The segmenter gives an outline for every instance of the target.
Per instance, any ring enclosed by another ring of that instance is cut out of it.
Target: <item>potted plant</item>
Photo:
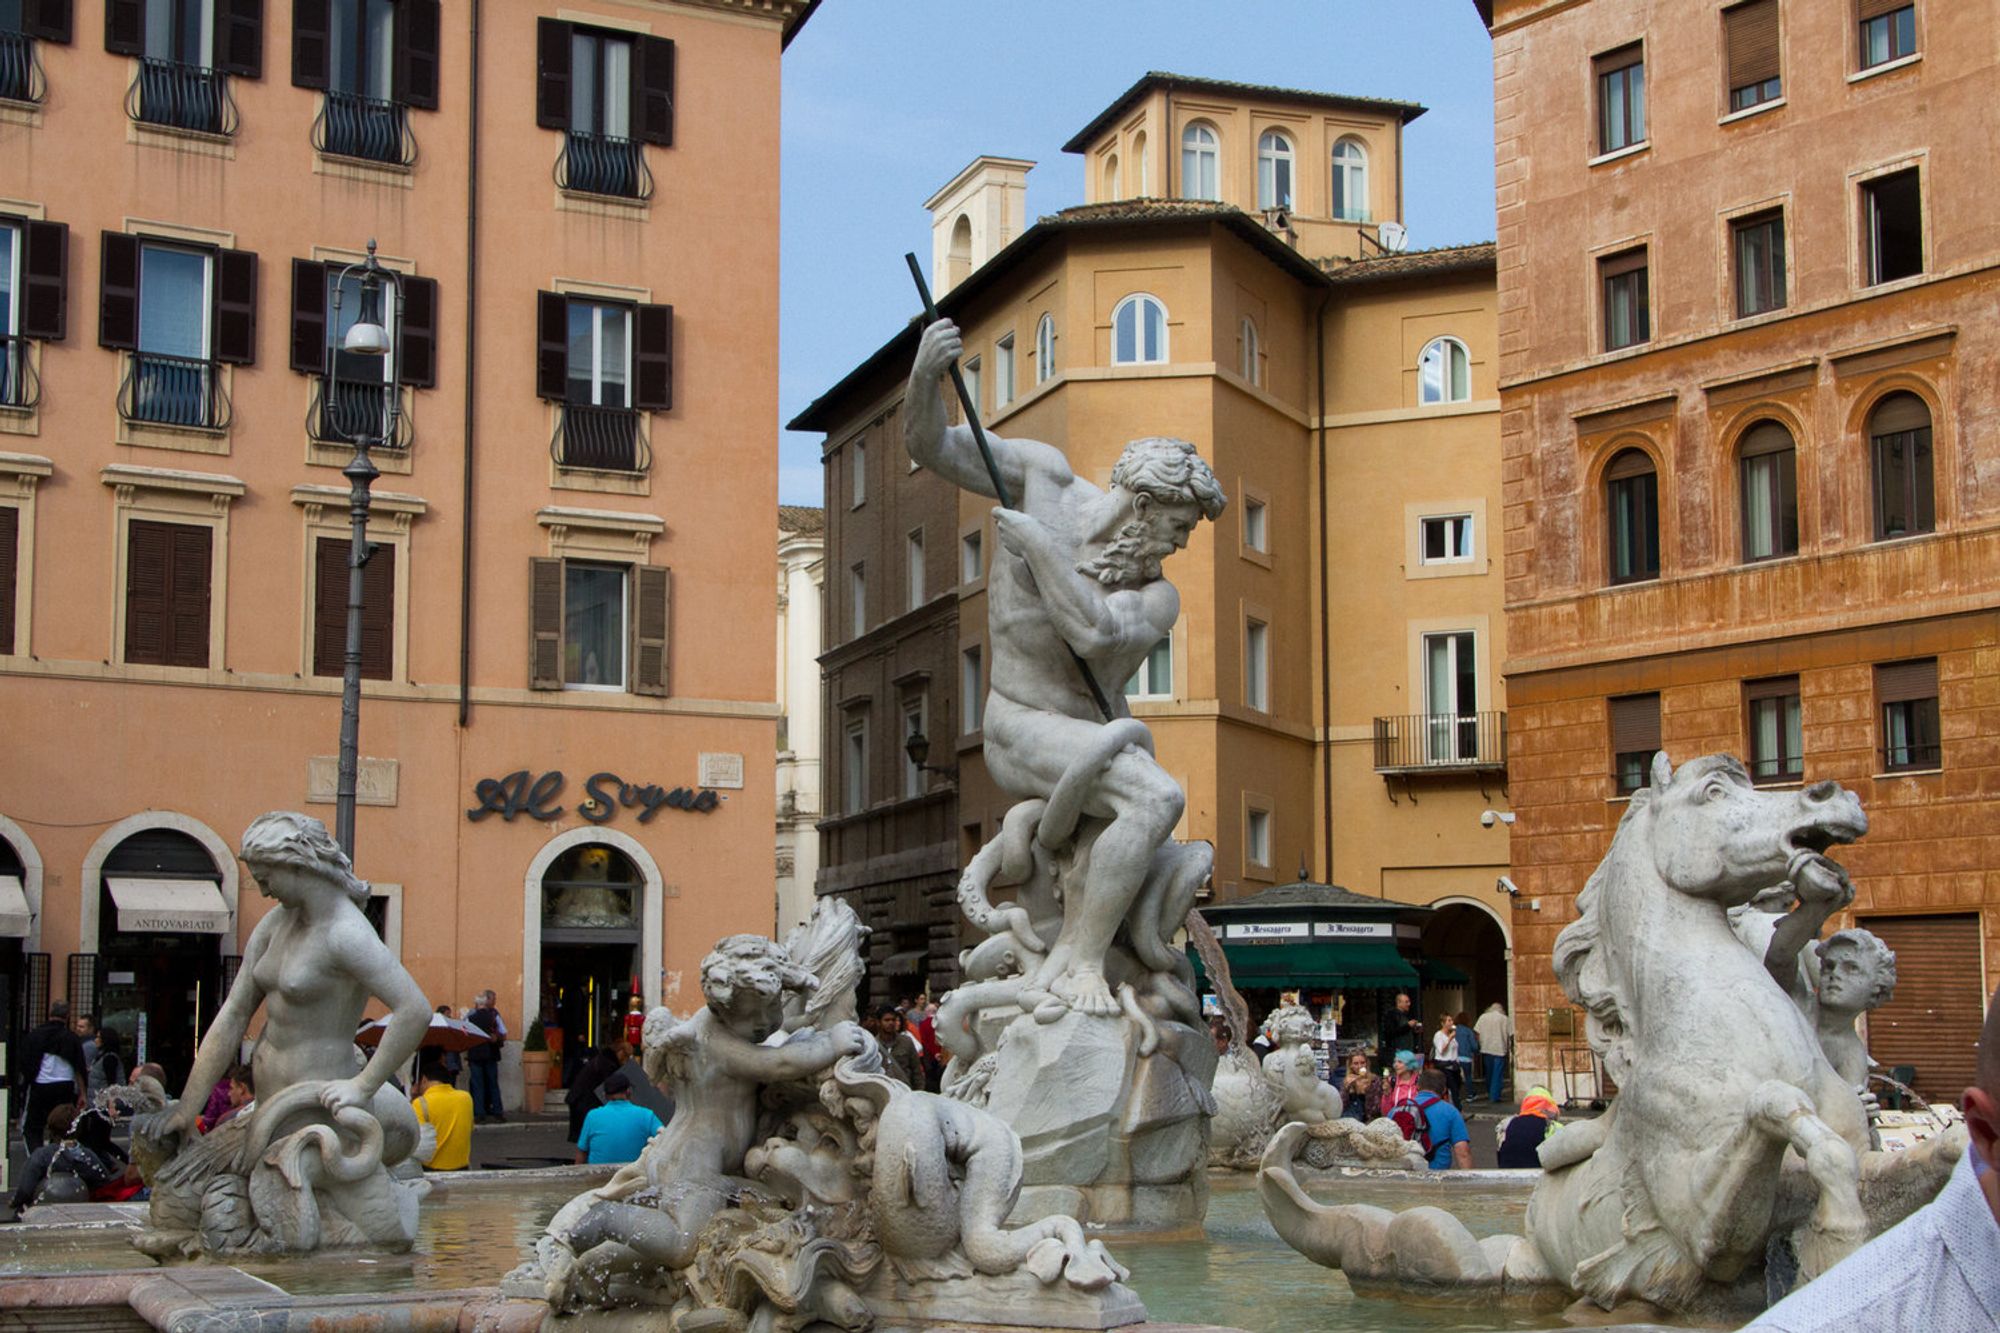
[[[523,1038],[521,1055],[524,1081],[524,1103],[528,1114],[541,1114],[548,1089],[550,1058],[543,1026],[539,1022],[529,1024]]]

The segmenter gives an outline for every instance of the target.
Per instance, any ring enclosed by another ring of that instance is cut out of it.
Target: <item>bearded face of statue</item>
[[[1116,587],[1138,586],[1161,578],[1164,558],[1185,547],[1193,528],[1202,516],[1200,506],[1193,501],[1164,501],[1140,492],[1130,496],[1130,515],[1096,556],[1077,565],[1078,570],[1106,585]]]

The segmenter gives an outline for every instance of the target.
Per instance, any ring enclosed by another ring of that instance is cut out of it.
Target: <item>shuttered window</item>
[[[74,9],[73,0],[22,0],[20,7],[20,31],[26,36],[57,44],[68,45],[73,39]]]
[[[1611,746],[1618,793],[1627,795],[1648,785],[1653,755],[1661,748],[1660,697],[1658,692],[1613,698],[1608,701]]]
[[[619,324],[630,331],[630,405],[638,410],[667,411],[673,407],[674,322],[672,305],[641,303],[633,306],[571,297],[556,292],[539,292],[537,301],[537,395],[553,401],[602,406],[607,373],[623,378],[623,356],[615,367],[607,355],[606,324],[602,318],[582,319],[579,312],[630,311],[630,319]]]
[[[1647,137],[1643,43],[1634,44],[1596,57],[1593,63],[1598,103],[1598,154],[1610,153],[1643,142]]]
[[[204,14],[199,0],[107,0],[105,11],[105,47],[110,53],[153,58],[251,79],[262,78],[264,0],[207,0],[208,14]],[[203,34],[209,37],[204,50]]]
[[[1938,768],[1941,758],[1936,659],[1924,659],[1876,665],[1875,672],[1876,693],[1881,721],[1883,770],[1889,772]]]
[[[128,522],[124,659],[127,663],[197,667],[209,666],[209,640],[212,532],[208,527],[133,519]]]
[[[325,375],[336,331],[330,331],[330,281],[341,266],[318,261],[293,258],[291,276],[290,367],[304,374]],[[436,380],[439,296],[437,280],[403,275],[403,318],[398,330],[397,381],[415,388],[433,388]],[[351,282],[342,294],[342,323],[351,325],[357,313],[358,286]]]
[[[138,236],[105,231],[102,238],[100,293],[100,345],[111,348],[156,352],[160,355],[247,365],[255,360],[258,260],[253,252],[144,241]],[[201,336],[205,303],[210,334],[205,343]]]
[[[313,675],[338,677],[344,674],[350,543],[346,538],[319,537],[315,539]],[[380,542],[363,568],[363,604],[361,620],[361,677],[386,681],[393,678],[396,546]]]
[[[530,689],[624,689],[639,695],[664,696],[670,691],[671,571],[665,568],[645,565],[629,566],[538,557],[530,560]]]
[[[412,108],[434,110],[438,107],[441,24],[440,0],[292,0],[292,81],[296,86],[322,90],[331,89],[390,100]]]
[[[1727,57],[1729,108],[1733,112],[1775,100],[1782,95],[1778,0],[1750,0],[1723,11]]]
[[[1613,351],[1648,341],[1650,337],[1650,291],[1647,248],[1642,247],[1601,258],[1599,262],[1604,351]]]
[[[1983,1021],[1985,999],[1979,916],[1970,914],[1862,917],[1858,924],[1876,934],[1896,955],[1896,986],[1890,1000],[1866,1016],[1869,1053],[1882,1071],[1895,1077],[1898,1066],[1914,1068],[1913,1086],[1928,1099],[1950,1105],[1966,1087],[1977,1084],[1977,1046]]]
[[[0,507],[0,655],[10,655],[16,653],[15,630],[17,599],[26,595],[26,590],[17,590],[19,562],[18,550],[19,510],[14,507]]]
[[[542,127],[618,137],[669,147],[674,139],[674,96],[676,80],[676,48],[672,40],[605,29],[595,29],[555,19],[540,18],[537,31],[536,123]]]
[[[17,304],[12,310],[0,310],[0,320],[13,320],[0,333],[17,333],[26,337],[58,341],[66,337],[68,232],[67,224],[25,219],[19,223],[4,224],[20,247],[19,290],[14,294]]]

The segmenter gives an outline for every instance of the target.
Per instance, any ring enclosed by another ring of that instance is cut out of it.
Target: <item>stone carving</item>
[[[1281,1121],[1316,1124],[1341,1118],[1342,1106],[1338,1090],[1320,1078],[1310,1040],[1317,1025],[1310,1012],[1299,1004],[1282,1006],[1267,1017],[1267,1026],[1278,1045],[1262,1059],[1262,1073],[1281,1100]]]
[[[838,899],[824,899],[785,947],[749,934],[723,939],[701,966],[705,1007],[685,1021],[655,1008],[644,1027],[646,1068],[672,1086],[678,1112],[635,1162],[557,1212],[531,1261],[507,1277],[508,1291],[547,1300],[559,1311],[641,1305],[666,1311],[665,1328],[789,1333],[810,1327],[864,1330],[882,1321],[969,1320],[1097,1329],[1145,1319],[1143,1308],[1121,1282],[1125,1271],[1069,1217],[1047,1218],[1022,1228],[1005,1226],[1022,1181],[1020,1141],[1001,1121],[970,1105],[907,1088],[882,1074],[879,1047],[853,1020],[865,928]]]
[[[1061,451],[1039,441],[990,438],[991,472],[967,426],[947,427],[937,384],[961,349],[956,327],[942,319],[924,330],[906,394],[906,442],[912,459],[977,494],[1010,501],[993,511],[998,545],[987,583],[992,675],[983,717],[985,768],[1015,800],[998,837],[975,854],[960,882],[960,906],[986,938],[961,958],[965,982],[939,1013],[940,1038],[952,1053],[947,1093],[990,1109],[1018,1131],[1027,1154],[1024,1213],[1075,1212],[1093,1222],[1182,1224],[1204,1213],[1207,1127],[1216,1054],[1191,986],[1193,969],[1171,941],[1211,870],[1212,848],[1169,841],[1184,805],[1180,786],[1155,762],[1149,729],[1125,714],[1121,687],[1178,619],[1179,596],[1160,568],[1203,518],[1217,518],[1225,501],[1218,482],[1187,441],[1151,437],[1128,444],[1103,490],[1076,476]]]
[[[1820,890],[1845,878],[1823,853],[1866,833],[1867,821],[1854,794],[1828,781],[1797,791],[1759,791],[1733,757],[1708,755],[1673,771],[1663,752],[1655,758],[1650,787],[1634,795],[1605,859],[1577,899],[1578,918],[1558,936],[1553,962],[1566,993],[1588,1012],[1588,1040],[1621,1091],[1603,1117],[1569,1124],[1540,1149],[1544,1171],[1527,1208],[1527,1236],[1475,1239],[1449,1212],[1322,1205],[1303,1194],[1290,1170],[1308,1127],[1289,1124],[1273,1138],[1258,1179],[1267,1214],[1286,1241],[1321,1264],[1344,1269],[1351,1282],[1487,1293],[1557,1287],[1606,1307],[1637,1299],[1667,1310],[1738,1318],[1762,1305],[1767,1251],[1809,1280],[1897,1218],[1864,1208],[1863,1197],[1922,1201],[1943,1179],[1965,1142],[1962,1130],[1901,1155],[1870,1154],[1861,1100],[1826,1058],[1811,1023],[1776,987],[1759,954],[1738,947],[1726,911],[1785,879]],[[1926,1189],[1897,1191],[1884,1182],[1898,1176],[1937,1182]]]
[[[362,914],[369,892],[320,821],[301,814],[277,811],[260,817],[246,830],[239,856],[276,906],[252,930],[237,979],[201,1043],[180,1099],[134,1121],[135,1154],[152,1188],[149,1222],[134,1243],[154,1256],[234,1252],[300,1252],[349,1245],[407,1250],[414,1236],[421,1184],[391,1175],[417,1142],[418,1127],[406,1096],[387,1081],[415,1055],[431,1017],[429,1003]],[[198,1138],[195,1121],[213,1085],[236,1060],[250,1020],[268,998],[265,1024],[251,1063],[258,1093],[255,1104]],[[391,1009],[384,1037],[365,1065],[352,1040],[371,996]]]
[[[1305,1132],[1296,1149],[1296,1161],[1308,1167],[1323,1170],[1355,1168],[1426,1170],[1428,1165],[1419,1144],[1405,1139],[1396,1121],[1382,1116],[1371,1122],[1337,1117],[1304,1125]]]
[[[1216,1109],[1211,1122],[1209,1165],[1238,1170],[1254,1170],[1281,1113],[1280,1101],[1247,1043],[1250,1026],[1248,1007],[1235,987],[1227,958],[1217,937],[1198,912],[1189,912],[1185,925],[1223,1013],[1210,1023],[1212,1032],[1219,1023],[1226,1049],[1220,1049],[1212,1089]]]
[[[1817,966],[1815,1023],[1822,1050],[1840,1077],[1858,1092],[1865,1092],[1872,1062],[1855,1025],[1861,1015],[1890,1001],[1897,981],[1895,955],[1881,939],[1863,928],[1844,929],[1815,944],[1812,956]]]

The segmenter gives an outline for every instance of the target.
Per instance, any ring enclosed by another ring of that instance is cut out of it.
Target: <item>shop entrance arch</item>
[[[10,1051],[20,1052],[28,1030],[44,1018],[49,997],[49,958],[41,950],[41,916],[43,864],[34,842],[12,821],[0,815],[0,1039],[6,1040]]]
[[[1512,1014],[1510,954],[1506,933],[1498,916],[1484,904],[1472,899],[1438,899],[1422,929],[1425,982],[1423,1011],[1428,1021],[1435,1022],[1435,1015],[1446,1010],[1477,1015],[1493,1002],[1502,1002]]]
[[[576,829],[552,839],[534,858],[524,879],[523,1025],[540,1022],[560,1033],[561,1054],[551,1061],[565,1083],[591,1047],[617,1040],[636,985],[643,1007],[657,1003],[662,963],[663,882],[655,860],[634,838],[607,828]]]

